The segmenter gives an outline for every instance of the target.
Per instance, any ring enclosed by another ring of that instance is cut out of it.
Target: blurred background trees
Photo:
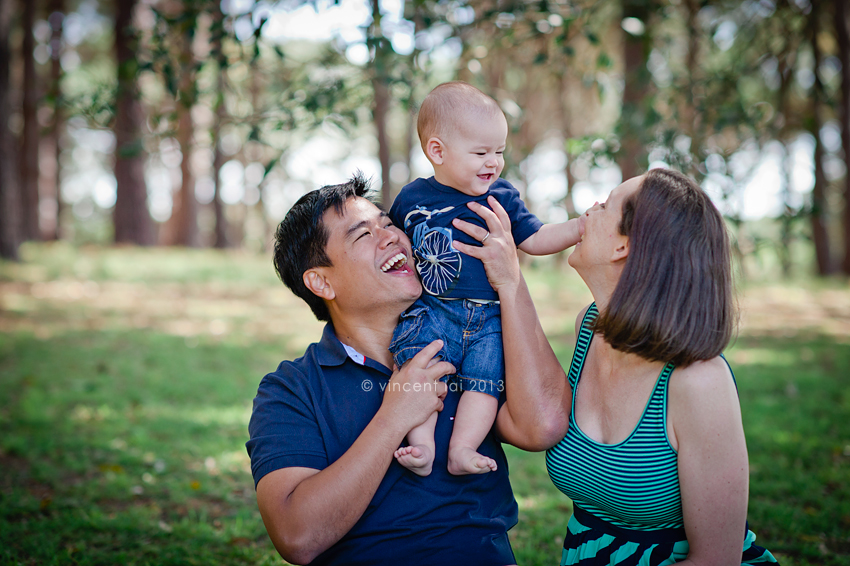
[[[531,208],[545,221],[558,221],[581,212],[622,180],[656,166],[676,167],[698,179],[727,217],[743,272],[850,274],[850,108],[850,46],[847,8],[841,0],[296,0],[0,0],[0,256],[15,259],[21,242],[60,239],[78,243],[268,248],[273,227],[303,192],[348,178],[358,168],[371,177],[386,206],[406,181],[431,173],[415,135],[416,104],[438,83],[459,78],[480,87],[499,101],[511,125],[505,176],[519,188]]]

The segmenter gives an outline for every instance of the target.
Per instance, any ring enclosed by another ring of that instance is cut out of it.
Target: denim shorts
[[[456,379],[449,380],[449,385],[465,391],[482,392],[498,398],[504,387],[504,362],[499,303],[479,303],[466,299],[442,300],[430,295],[425,294],[403,313],[394,332],[390,349],[396,365],[400,367],[434,340],[440,339],[445,344],[437,356],[453,364],[457,370]]]

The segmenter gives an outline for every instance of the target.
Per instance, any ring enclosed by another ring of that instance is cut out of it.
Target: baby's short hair
[[[426,97],[422,103],[418,114],[417,129],[423,151],[429,138],[444,136],[456,129],[462,118],[478,116],[488,118],[503,114],[499,105],[494,99],[475,87],[462,81],[453,81],[438,85]]]

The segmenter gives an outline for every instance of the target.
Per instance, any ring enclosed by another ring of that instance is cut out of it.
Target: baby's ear
[[[425,144],[425,151],[426,155],[432,163],[439,165],[443,164],[445,150],[445,146],[439,138],[435,137],[431,137]]]
[[[314,294],[321,298],[329,301],[335,298],[335,293],[330,282],[324,273],[321,272],[320,268],[314,268],[304,272],[302,278],[305,286]]]

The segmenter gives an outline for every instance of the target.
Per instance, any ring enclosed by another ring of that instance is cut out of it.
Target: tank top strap
[[[667,394],[670,377],[676,366],[671,363],[667,363],[662,370],[657,380],[644,414],[638,427],[646,426],[650,426],[666,436],[667,404]]]
[[[582,320],[576,342],[576,346],[569,369],[568,378],[570,384],[573,389],[576,387],[593,334],[592,326],[598,315],[598,310],[594,301],[588,308]]]

